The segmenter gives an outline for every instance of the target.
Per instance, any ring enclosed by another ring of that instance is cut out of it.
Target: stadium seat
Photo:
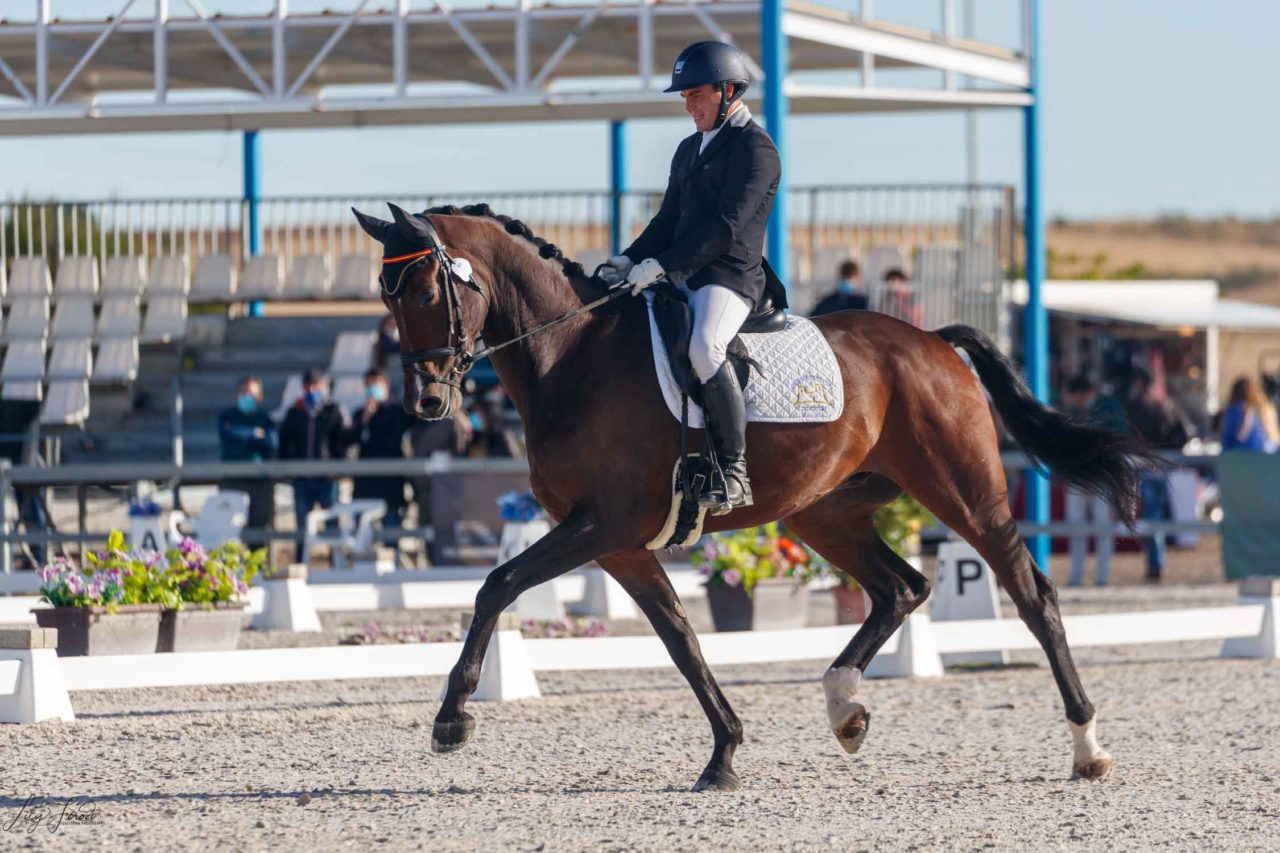
[[[353,376],[360,377],[369,369],[372,361],[373,332],[343,332],[337,337],[328,371],[331,377]]]
[[[82,294],[75,297],[65,297],[57,302],[51,327],[51,335],[55,338],[87,338],[92,336],[94,329],[94,305],[91,297]]]
[[[374,298],[378,292],[377,267],[374,260],[367,254],[348,254],[343,256],[339,262],[331,291],[332,297],[342,299],[357,299],[361,300]]]
[[[302,396],[303,388],[301,374],[292,374],[287,377],[285,388],[282,393],[280,405],[270,413],[272,418],[275,422],[280,423],[288,409]]]
[[[52,291],[49,270],[44,258],[39,256],[21,256],[15,258],[8,279],[8,286],[5,295],[5,300],[14,301],[18,299],[43,296],[47,299]]]
[[[114,257],[107,261],[104,271],[101,291],[104,298],[114,295],[139,295],[146,289],[147,279],[144,258],[136,256]]]
[[[77,380],[57,380],[50,383],[45,403],[40,416],[40,424],[46,426],[82,426],[89,413],[89,385],[86,379]]]
[[[286,298],[299,300],[324,299],[330,295],[331,281],[331,271],[327,255],[314,254],[295,258],[290,269],[285,292]]]
[[[359,376],[341,376],[334,379],[332,395],[332,399],[345,409],[349,413],[354,412],[363,407],[366,395],[363,378]]]
[[[185,294],[169,294],[158,296],[153,292],[144,320],[141,339],[143,343],[165,343],[182,339],[185,335],[188,311],[187,300]]]
[[[47,371],[47,375],[50,380],[79,379],[86,379],[91,375],[93,362],[90,344],[87,339],[66,339],[54,341]]]
[[[59,302],[67,298],[95,297],[98,291],[99,282],[97,265],[93,256],[65,256],[59,263],[53,292],[55,300]]]
[[[25,340],[36,338],[43,340],[48,334],[50,307],[48,294],[28,295],[15,300],[4,326],[4,341]]]
[[[43,398],[43,383],[39,380],[14,380],[10,381],[0,382],[0,399],[11,401],[41,402]]]
[[[242,300],[266,300],[279,299],[283,294],[284,277],[283,272],[283,261],[278,255],[268,254],[249,258],[245,264],[237,297]]]
[[[22,340],[10,343],[6,350],[3,365],[0,369],[0,379],[6,386],[9,382],[38,381],[43,380],[45,368],[45,341],[42,339]]]
[[[102,339],[128,337],[137,337],[140,325],[140,306],[138,294],[111,296],[104,301],[98,324],[98,337]]]
[[[237,290],[237,270],[230,255],[211,255],[202,257],[198,260],[190,293],[191,301],[197,303],[213,303],[234,301]]]
[[[139,365],[139,352],[138,339],[134,337],[118,337],[105,339],[99,349],[96,369],[92,376],[94,384],[113,384],[130,383],[136,379]]]
[[[151,265],[149,294],[152,298],[177,294],[186,295],[191,287],[188,262],[186,256],[165,255],[156,257]]]

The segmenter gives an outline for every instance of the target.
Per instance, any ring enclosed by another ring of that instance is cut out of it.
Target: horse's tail
[[[1105,498],[1125,523],[1132,528],[1137,514],[1141,471],[1146,465],[1160,462],[1137,435],[1078,423],[1042,405],[1032,394],[1010,362],[984,333],[972,327],[956,324],[935,331],[945,342],[966,351],[1011,436],[1035,463],[1049,468],[1079,490]]]

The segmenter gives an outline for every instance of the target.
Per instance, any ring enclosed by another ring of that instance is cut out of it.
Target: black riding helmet
[[[724,121],[731,105],[742,98],[748,88],[750,76],[745,59],[740,51],[734,46],[716,41],[700,41],[685,48],[676,59],[673,67],[671,85],[663,92],[670,93],[679,92],[707,84],[715,85],[720,91],[720,104],[714,128],[719,128]],[[728,83],[738,84],[732,97],[727,94]]]

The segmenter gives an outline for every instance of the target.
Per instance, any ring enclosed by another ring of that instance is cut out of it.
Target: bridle
[[[475,363],[502,349],[593,309],[629,292],[628,288],[616,289],[593,301],[545,323],[539,325],[508,341],[473,352],[468,348],[466,332],[463,328],[458,283],[474,290],[484,298],[487,312],[489,297],[471,272],[469,262],[455,260],[446,249],[429,217],[424,214],[418,220],[426,229],[427,248],[402,255],[382,258],[384,268],[379,278],[385,296],[390,299],[399,299],[406,277],[413,268],[428,261],[433,257],[437,257],[437,281],[445,297],[450,339],[445,346],[400,354],[401,366],[411,370],[427,384],[438,384],[461,390],[461,380]],[[447,357],[454,359],[448,373],[442,376],[428,372],[421,365],[434,359]],[[404,264],[392,288],[388,283],[386,266]],[[465,277],[458,269],[466,271]]]

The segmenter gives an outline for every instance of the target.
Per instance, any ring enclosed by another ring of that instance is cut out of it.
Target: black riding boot
[[[724,474],[724,481],[715,483],[699,497],[699,505],[711,509],[713,515],[725,514],[734,508],[750,506],[753,501],[745,463],[745,441],[746,419],[744,397],[732,367],[726,360],[712,378],[702,384],[703,407],[708,427],[707,431]]]

